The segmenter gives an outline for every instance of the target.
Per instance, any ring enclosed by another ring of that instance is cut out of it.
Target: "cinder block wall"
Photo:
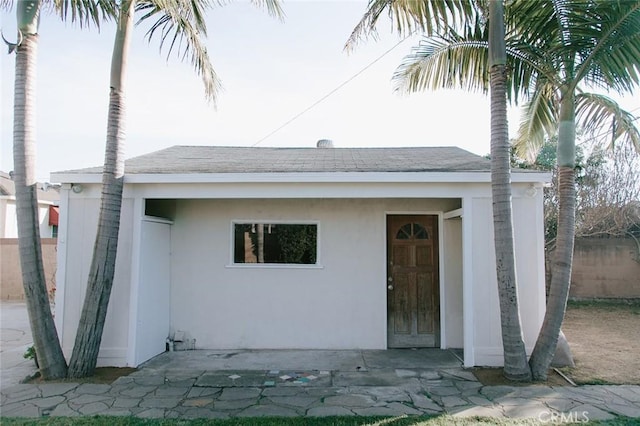
[[[20,300],[24,299],[24,294],[22,282],[18,245],[18,239],[14,238],[0,238],[0,299],[5,300]],[[57,265],[57,253],[56,249],[57,239],[51,238],[42,238],[42,251],[44,267],[48,290],[55,288],[55,277]]]
[[[632,238],[580,238],[575,241],[575,246],[570,294],[570,298],[640,298],[640,255],[638,246]]]

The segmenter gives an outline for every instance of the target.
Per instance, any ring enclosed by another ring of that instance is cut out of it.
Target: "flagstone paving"
[[[561,419],[584,420],[610,419],[619,416],[640,417],[640,386],[488,386],[482,386],[470,372],[460,368],[430,369],[373,369],[361,371],[317,370],[226,370],[211,371],[174,369],[162,370],[143,368],[129,376],[118,378],[112,385],[63,383],[19,384],[1,389],[0,415],[10,417],[77,416],[105,415],[150,418],[218,418],[272,416],[291,416],[382,415],[386,416],[450,414],[457,416],[487,416],[499,418],[535,418],[544,422]]]
[[[2,320],[0,338],[0,416],[32,417],[109,415],[148,418],[223,418],[257,416],[427,415],[486,416],[498,418],[535,418],[544,423],[561,423],[613,418],[617,416],[640,417],[640,386],[482,386],[471,372],[461,367],[460,353],[444,350],[314,351],[289,350],[285,351],[261,350],[167,352],[147,361],[136,373],[120,378],[110,385],[66,383],[20,384],[21,379],[36,372],[32,360],[25,360],[22,355],[31,343],[25,304],[1,302]]]

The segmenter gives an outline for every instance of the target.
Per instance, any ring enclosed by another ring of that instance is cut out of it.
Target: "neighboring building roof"
[[[245,147],[183,146],[174,146],[169,148],[129,159],[125,164],[126,174],[257,173],[356,172],[449,172],[490,171],[490,160],[456,147],[367,148],[267,148]],[[94,174],[102,172],[102,166],[55,173],[59,174]]]
[[[11,197],[11,198],[15,197],[15,185],[9,173],[0,171],[0,196]],[[49,186],[46,191],[42,189],[42,184],[38,182],[37,196],[39,201],[50,202],[55,202],[60,199],[59,188],[55,186]]]
[[[9,174],[4,172],[0,171],[0,196],[11,196],[15,195],[15,186]]]

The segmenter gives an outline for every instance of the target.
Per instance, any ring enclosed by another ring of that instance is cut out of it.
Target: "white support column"
[[[475,366],[474,329],[473,268],[473,260],[472,221],[473,217],[472,206],[472,197],[464,197],[462,201],[462,207],[463,211],[462,218],[462,257],[463,279],[463,331],[464,353],[464,367],[471,367]]]
[[[133,225],[131,273],[129,316],[129,326],[127,352],[127,366],[136,366],[135,362],[137,331],[138,292],[140,275],[141,237],[142,219],[143,221],[145,210],[145,199],[138,196],[134,197],[133,218]]]
[[[545,239],[544,206],[543,193],[544,189],[541,185],[537,190],[536,199],[536,236],[537,246],[536,248],[538,260],[538,276],[542,283],[538,285],[539,324],[537,326],[541,328],[546,309],[546,268],[545,261],[546,257],[545,246]]]
[[[57,241],[57,258],[55,305],[54,320],[58,335],[58,338],[62,345],[64,329],[63,325],[65,305],[66,271],[67,255],[67,242],[69,211],[69,193],[71,188],[71,184],[63,184],[60,191],[59,210],[58,236]]]
[[[439,213],[437,216],[439,233],[438,238],[439,245],[438,249],[438,253],[440,253],[438,261],[439,263],[439,274],[440,316],[440,349],[445,349],[448,347],[447,336],[446,312],[447,302],[445,287],[446,277],[446,271],[444,265],[444,242],[445,238],[443,213]]]

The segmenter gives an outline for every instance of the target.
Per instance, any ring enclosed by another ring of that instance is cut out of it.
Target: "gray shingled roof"
[[[169,148],[126,160],[125,170],[127,174],[251,173],[355,172],[439,172],[490,171],[490,160],[456,147],[363,148],[272,148],[193,146],[174,146]],[[69,171],[65,173],[101,173],[102,167],[91,168]]]

